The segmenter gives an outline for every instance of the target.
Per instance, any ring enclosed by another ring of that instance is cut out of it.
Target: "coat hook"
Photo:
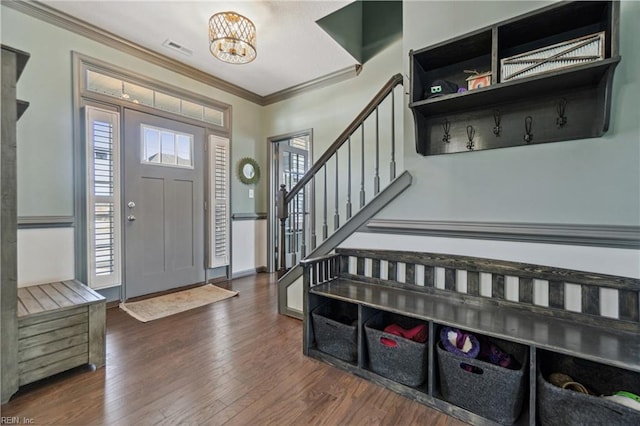
[[[493,132],[497,138],[498,136],[499,138],[501,131],[501,127],[500,122],[501,124],[501,118],[500,111],[498,110],[494,110],[494,119],[495,127],[493,128]]]
[[[557,115],[556,121],[557,127],[560,128],[564,127],[567,123],[567,119],[565,115],[565,111],[567,103],[567,100],[563,98],[559,101],[558,102],[556,106],[558,117]]]
[[[528,144],[532,142],[533,138],[532,129],[532,125],[533,119],[530,115],[525,118],[525,130],[524,141]]]
[[[451,137],[449,131],[450,131],[451,123],[446,119],[445,119],[442,125],[444,133],[442,140],[443,142],[448,143],[450,142]]]
[[[472,125],[468,125],[466,129],[467,130],[468,142],[466,146],[469,151],[475,150],[474,149],[474,144],[473,140],[475,135],[475,130],[473,126]]]

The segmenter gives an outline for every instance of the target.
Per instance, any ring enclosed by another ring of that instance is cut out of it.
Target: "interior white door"
[[[167,290],[204,281],[205,273],[204,244],[204,211],[203,166],[205,133],[203,128],[132,110],[125,110],[124,129],[124,186],[123,221],[125,257],[125,299]]]

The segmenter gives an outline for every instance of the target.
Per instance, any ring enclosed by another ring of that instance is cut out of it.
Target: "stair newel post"
[[[377,195],[380,191],[379,165],[379,110],[377,106],[375,109],[375,164],[374,187],[374,195]]]
[[[323,220],[322,233],[323,241],[327,239],[328,235],[328,231],[327,218],[328,214],[327,199],[327,177],[326,162],[323,167],[324,182],[323,189]]]
[[[363,208],[365,204],[365,191],[364,187],[365,169],[365,163],[364,158],[365,154],[364,145],[364,122],[362,122],[361,126],[361,173],[360,196],[360,208]]]
[[[395,100],[394,91],[393,88],[390,94],[391,100],[391,151],[390,174],[390,181],[392,181],[396,176],[395,148]]]
[[[286,248],[285,250],[286,242],[286,223],[288,216],[286,201],[287,192],[285,184],[281,184],[277,196],[277,208],[278,218],[280,222],[279,248],[278,271],[278,276],[281,277],[286,271]]]
[[[346,217],[348,221],[351,218],[352,214],[351,191],[351,138],[349,135],[348,142],[348,171],[347,194]]]
[[[334,232],[340,227],[339,208],[339,159],[338,155],[339,151],[335,151],[335,198],[334,207],[335,205],[334,214]]]

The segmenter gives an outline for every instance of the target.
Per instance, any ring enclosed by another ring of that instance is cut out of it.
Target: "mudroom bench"
[[[607,397],[623,390],[640,396],[640,279],[529,264],[456,255],[380,250],[337,249],[335,254],[302,261],[304,285],[303,352],[307,355],[357,375],[472,424],[630,424],[640,424],[640,411]],[[515,360],[509,368],[452,353],[444,349],[441,339],[443,331],[473,336]],[[424,344],[384,331],[391,323],[413,330],[423,327],[428,333]],[[551,373],[563,373],[571,379],[551,385]],[[573,382],[579,383],[589,394],[576,391]]]
[[[97,368],[105,366],[105,343],[106,299],[102,296],[77,280],[69,280],[19,288],[17,313],[18,317],[18,354],[19,386],[24,385],[84,364],[92,364]]]

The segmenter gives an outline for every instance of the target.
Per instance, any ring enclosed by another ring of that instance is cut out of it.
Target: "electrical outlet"
[[[254,191],[253,189],[249,189],[249,197],[250,199],[254,198]]]

